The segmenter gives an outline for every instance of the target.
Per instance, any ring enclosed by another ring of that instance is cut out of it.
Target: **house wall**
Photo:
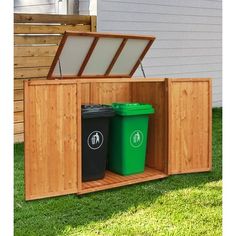
[[[157,39],[143,61],[144,69],[147,77],[209,77],[213,78],[213,107],[222,106],[222,4],[221,0],[200,0],[196,1],[192,0],[148,0],[144,1],[134,0],[98,0],[97,19],[97,31],[155,35]],[[140,68],[134,76],[140,77],[142,74]]]
[[[65,0],[14,0],[14,12],[17,13],[33,13],[56,14],[66,14],[67,12],[66,3],[68,2]]]

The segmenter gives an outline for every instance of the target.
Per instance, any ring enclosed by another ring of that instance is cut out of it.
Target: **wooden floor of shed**
[[[145,171],[143,173],[126,176],[123,176],[107,170],[106,169],[105,178],[95,181],[83,182],[82,185],[82,190],[77,194],[93,192],[117,187],[133,184],[162,178],[166,177],[167,175],[153,168],[147,167],[145,167]]]

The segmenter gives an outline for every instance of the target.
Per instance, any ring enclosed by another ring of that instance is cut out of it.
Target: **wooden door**
[[[186,173],[207,171],[211,170],[211,159],[212,152],[211,148],[212,130],[211,114],[212,110],[211,99],[211,79],[167,79],[166,82],[168,94],[168,174]]]
[[[80,131],[80,96],[76,96],[79,84],[75,82],[67,81],[60,82],[55,80],[51,81],[40,81],[26,81],[24,85],[25,127],[25,199],[28,200],[54,196],[75,193],[78,191],[81,168],[79,168],[80,162]]]

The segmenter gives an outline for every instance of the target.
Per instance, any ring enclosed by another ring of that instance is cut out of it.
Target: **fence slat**
[[[14,61],[14,122],[14,142],[24,142],[23,109],[23,103],[24,99],[23,92],[23,84],[26,79],[34,80],[41,79],[45,79],[62,37],[62,34],[66,31],[80,31],[85,32],[96,31],[96,16],[63,15],[49,14],[35,14],[15,13],[14,16]]]
[[[22,101],[24,96],[23,95],[23,89],[19,89],[21,90],[14,90],[14,101]]]
[[[19,123],[24,121],[24,112],[15,112],[14,115],[14,123]]]
[[[15,134],[14,137],[14,143],[20,143],[24,141],[24,133],[20,133],[22,134]]]
[[[14,67],[17,68],[34,67],[47,67],[51,66],[52,62],[54,57],[16,57],[14,61]]]
[[[33,36],[27,35],[24,36],[20,35],[15,35],[14,40],[14,44],[17,45],[23,45],[40,44],[59,44],[61,40],[62,36],[63,35],[43,35],[39,36],[31,35]]]
[[[17,134],[24,133],[24,123],[23,122],[21,123],[15,123],[14,126],[14,134]]]
[[[65,32],[66,30],[71,31],[89,32],[91,30],[91,26],[89,25],[31,25],[19,24],[15,24],[14,27],[14,33],[17,34],[60,34]]]
[[[36,68],[15,68],[14,73],[14,77],[17,78],[30,78],[39,77],[43,77],[47,76],[49,69],[49,67],[38,67]]]
[[[23,100],[21,101],[14,101],[14,112],[24,111],[23,110]]]
[[[90,16],[68,15],[40,14],[16,14],[18,13],[14,14],[14,22],[17,23],[52,23],[71,24],[90,24],[91,18]]]
[[[54,57],[57,50],[58,46],[15,46],[14,49],[15,57],[22,56],[32,57],[43,56],[47,56]]]

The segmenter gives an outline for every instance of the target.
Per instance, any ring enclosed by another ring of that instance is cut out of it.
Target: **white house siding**
[[[147,0],[143,1],[135,0],[98,0],[97,19],[97,30],[103,32],[113,32],[155,35],[157,39],[143,61],[143,65],[147,76],[152,77],[209,77],[213,78],[213,106],[222,106],[222,10],[222,2],[215,0]],[[142,76],[140,68],[134,76]]]
[[[34,13],[53,14],[65,14],[67,13],[66,2],[67,4],[66,0],[14,0],[14,12],[17,13]]]

